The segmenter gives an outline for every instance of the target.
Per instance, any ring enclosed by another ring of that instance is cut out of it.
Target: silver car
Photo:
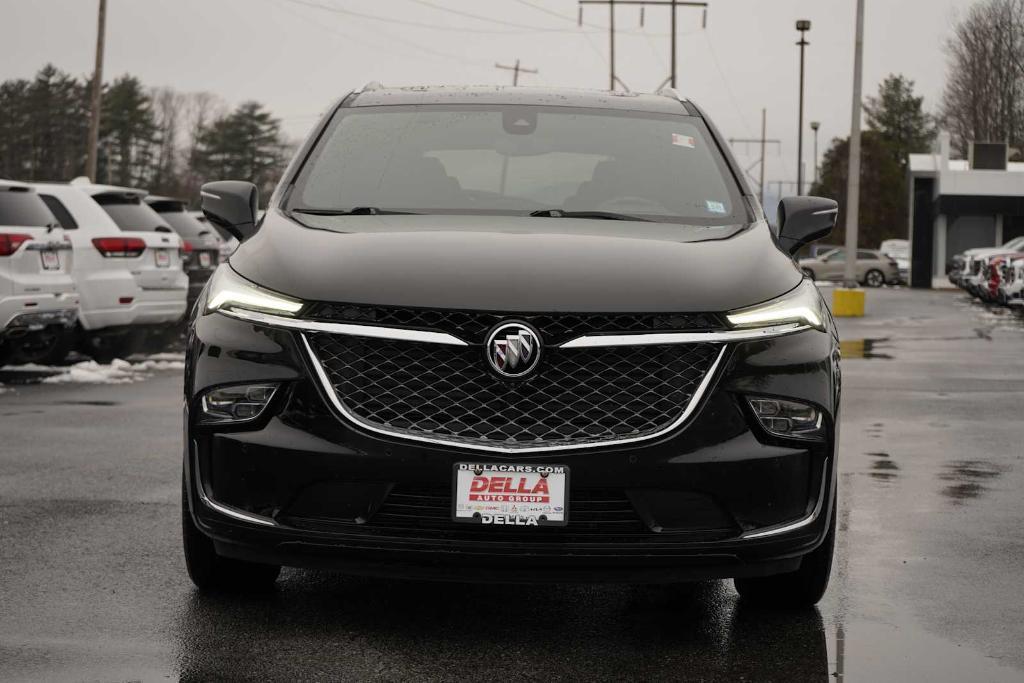
[[[894,259],[874,250],[858,249],[855,273],[858,282],[869,287],[879,287],[887,283],[894,284],[900,282],[900,275],[897,263]],[[843,248],[838,248],[821,254],[813,258],[800,259],[799,264],[804,273],[813,280],[834,281],[843,281],[847,251]]]

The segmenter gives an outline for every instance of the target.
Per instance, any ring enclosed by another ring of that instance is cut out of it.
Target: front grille
[[[338,400],[359,421],[398,435],[417,436],[455,443],[513,449],[594,444],[656,434],[673,424],[685,411],[720,350],[708,343],[566,349],[544,347],[540,365],[528,381],[508,382],[488,372],[481,348],[368,338],[328,333],[312,333],[307,338]]]
[[[447,332],[469,343],[483,343],[486,333],[500,322],[511,320],[526,321],[540,331],[546,343],[556,345],[587,334],[606,333],[696,331],[722,330],[722,323],[716,315],[705,313],[682,314],[668,313],[647,313],[633,314],[611,313],[591,313],[573,314],[555,313],[535,314],[426,309],[403,307],[370,306],[336,303],[317,303],[310,308],[307,315],[314,319],[338,322],[372,324],[382,326]]]

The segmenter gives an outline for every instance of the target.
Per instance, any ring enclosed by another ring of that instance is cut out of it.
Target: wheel
[[[67,329],[61,331],[56,342],[50,350],[39,362],[46,365],[64,365],[68,364],[67,358],[71,351],[75,348],[76,340],[76,332],[72,329]]]
[[[885,278],[883,273],[876,269],[868,270],[865,276],[864,283],[868,286],[874,288],[880,287],[885,284]]]
[[[62,344],[64,336],[62,329],[46,328],[7,341],[8,353],[8,362],[12,364],[47,363],[47,359],[59,352],[59,348]]]
[[[829,529],[824,540],[818,548],[804,556],[798,570],[788,573],[764,577],[735,578],[734,584],[743,601],[775,607],[794,608],[810,607],[816,604],[824,594],[828,586],[834,550],[836,530],[836,504],[834,499]]]
[[[814,271],[809,268],[802,268],[803,274],[813,282],[816,279]]]
[[[213,542],[196,527],[190,512],[185,479],[183,474],[182,481],[182,527],[183,549],[188,573],[195,586],[203,591],[242,592],[256,592],[268,590],[272,587],[280,573],[280,566],[247,562],[219,556],[216,552]]]
[[[101,364],[107,364],[116,359],[125,359],[138,351],[142,341],[142,335],[135,331],[112,334],[84,334],[84,341],[78,346],[81,352]]]

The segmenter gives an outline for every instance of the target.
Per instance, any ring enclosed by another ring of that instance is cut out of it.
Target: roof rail
[[[656,94],[662,96],[668,97],[676,100],[680,102],[687,102],[688,100],[674,88],[670,87],[665,87],[658,90]]]
[[[380,82],[376,81],[370,81],[365,84],[360,88],[354,91],[354,94],[358,94],[363,92],[383,89],[384,87]]]

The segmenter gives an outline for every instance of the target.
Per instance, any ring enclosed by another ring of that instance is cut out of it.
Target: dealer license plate
[[[168,250],[158,249],[155,252],[155,263],[157,267],[165,268],[169,267],[171,259],[170,258],[170,254]]]
[[[60,264],[59,256],[57,251],[45,250],[40,252],[42,267],[46,270],[59,270]]]
[[[568,521],[568,490],[569,468],[561,465],[490,463],[456,463],[454,470],[453,520],[460,522],[507,526],[565,526]]]

